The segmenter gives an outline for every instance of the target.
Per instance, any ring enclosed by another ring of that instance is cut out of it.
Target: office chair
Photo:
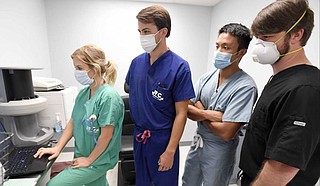
[[[122,135],[121,139],[122,143],[121,150],[119,154],[118,175],[118,186],[131,186],[135,185],[135,170],[134,166],[133,147],[133,140],[134,124],[131,118],[130,112],[129,101],[129,95],[122,96],[122,97],[125,107],[125,111],[123,123]]]

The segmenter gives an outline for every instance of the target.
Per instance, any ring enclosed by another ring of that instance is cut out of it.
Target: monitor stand
[[[50,140],[54,133],[53,129],[48,127],[39,127],[36,114],[32,114],[34,115],[7,117],[2,117],[4,126],[7,132],[12,132],[14,135],[12,139],[13,144],[17,146],[21,146],[38,145],[46,143]]]
[[[48,127],[40,127],[38,121],[38,113],[46,108],[47,108],[47,99],[40,97],[30,100],[11,101],[7,103],[0,103],[0,118],[7,132],[11,132],[14,134],[13,139],[13,144],[17,146],[21,146],[38,145],[46,143],[50,140],[54,133],[53,129]]]

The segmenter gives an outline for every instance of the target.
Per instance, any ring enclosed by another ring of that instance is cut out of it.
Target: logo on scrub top
[[[152,94],[153,98],[157,99],[158,101],[162,101],[165,99],[163,98],[162,97],[162,93],[161,93],[156,90],[155,90],[151,92],[153,93]]]
[[[86,127],[87,132],[94,132],[92,133],[97,134],[99,132],[99,128],[87,126]]]

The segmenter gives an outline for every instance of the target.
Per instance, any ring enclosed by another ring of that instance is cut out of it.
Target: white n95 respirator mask
[[[280,54],[277,48],[276,44],[277,43],[264,41],[260,39],[257,39],[257,41],[252,50],[252,55],[253,61],[263,64],[273,64],[279,59],[280,55]]]
[[[277,48],[276,44],[282,39],[299,23],[306,13],[307,11],[307,9],[306,9],[299,19],[293,24],[289,30],[284,33],[278,40],[274,42],[270,42],[264,41],[260,39],[257,39],[256,46],[255,44],[253,48],[252,55],[253,61],[263,64],[274,64],[281,56],[285,56],[299,51],[303,48],[302,47],[292,51],[288,52],[284,54],[280,54],[279,50]]]

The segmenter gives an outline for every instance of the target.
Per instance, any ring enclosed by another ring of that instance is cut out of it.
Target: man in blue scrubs
[[[253,79],[239,67],[239,63],[247,51],[248,46],[251,40],[250,31],[247,27],[237,23],[231,23],[222,27],[219,31],[219,35],[216,41],[216,50],[214,53],[214,64],[217,69],[202,76],[196,85],[196,98],[192,100],[194,104],[189,106],[188,118],[197,121],[198,127],[188,154],[185,165],[185,169],[182,181],[184,186],[228,186],[234,167],[236,150],[239,142],[238,131],[243,124],[248,123],[251,115],[252,109],[257,97],[257,90],[256,85]]]
[[[179,142],[183,132],[187,117],[188,100],[195,96],[191,79],[191,74],[189,66],[187,62],[168,48],[166,44],[166,37],[169,37],[171,28],[171,22],[169,13],[162,6],[150,6],[140,11],[137,16],[138,22],[138,30],[140,33],[140,39],[142,47],[146,52],[133,59],[126,77],[125,87],[130,91],[130,105],[132,117],[135,124],[134,138],[134,154],[136,174],[136,186],[147,186],[151,185],[160,186],[178,186],[179,162]]]

